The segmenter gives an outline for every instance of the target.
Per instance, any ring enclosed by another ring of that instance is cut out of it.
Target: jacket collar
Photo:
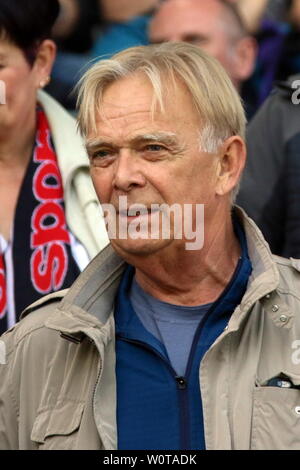
[[[247,301],[254,296],[256,299],[265,295],[269,292],[276,289],[279,284],[279,272],[268,244],[264,238],[261,232],[253,221],[245,213],[240,207],[236,206],[234,209],[244,228],[246,237],[249,257],[251,261],[253,270],[249,280],[249,288],[251,285],[251,289],[245,294],[243,301]],[[257,295],[254,295],[255,291]]]
[[[293,320],[293,314],[277,291],[280,283],[280,275],[277,265],[268,245],[261,232],[252,219],[250,219],[240,207],[235,206],[234,210],[242,223],[245,231],[247,242],[249,257],[251,261],[253,270],[251,274],[246,292],[240,304],[236,309],[231,318],[228,327],[228,331],[234,331],[238,329],[241,322],[246,316],[253,305],[259,300],[267,315],[271,317],[276,326],[283,328],[291,328]]]
[[[75,282],[65,296],[55,311],[48,319],[46,323],[47,327],[58,330],[67,335],[78,335],[84,333],[91,337],[95,337],[95,326],[100,329],[106,339],[110,339],[113,330],[111,321],[114,303],[120,281],[127,264],[114,252],[110,244],[104,250],[99,253]],[[276,291],[279,284],[279,272],[268,245],[257,226],[244,212],[240,207],[234,207],[236,212],[244,227],[248,246],[248,251],[253,270],[249,280],[248,288],[240,304],[235,311],[230,321],[230,330],[237,329],[241,321],[256,301],[261,300],[278,326],[284,326],[278,318],[278,313],[274,311],[274,301],[279,308],[281,316],[283,311],[290,319],[292,315],[288,308],[281,300]]]
[[[46,322],[46,326],[52,329],[58,330],[67,335],[72,335],[73,338],[80,337],[81,333],[85,333],[90,337],[94,337],[95,327],[103,331],[109,341],[112,330],[109,320],[112,316],[114,301],[123,272],[127,264],[114,251],[109,244],[94,259],[77,279],[60,303],[58,307]]]

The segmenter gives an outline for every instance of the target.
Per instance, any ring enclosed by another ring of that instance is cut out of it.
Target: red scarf
[[[64,195],[62,181],[55,153],[51,143],[51,131],[45,114],[40,108],[37,112],[37,131],[35,149],[22,184],[15,213],[13,243],[12,247],[13,255],[15,304],[16,310],[16,321],[25,307],[45,294],[69,287],[79,274],[79,270],[72,256],[70,245],[70,235],[67,228],[63,200]],[[3,259],[0,255],[0,330],[4,331],[7,327],[5,323],[7,298],[5,284],[5,268]]]
[[[6,306],[7,302],[6,293],[5,271],[5,268],[2,255],[0,255],[0,320],[4,319],[6,312]]]

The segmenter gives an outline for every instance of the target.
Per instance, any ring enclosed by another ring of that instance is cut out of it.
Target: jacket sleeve
[[[300,192],[300,183],[299,152],[295,147],[300,142],[300,138],[292,149],[290,143],[295,136],[300,134],[300,108],[292,104],[290,91],[280,90],[270,96],[250,123],[247,132],[247,143],[248,155],[246,168],[242,179],[240,192],[237,199],[237,203],[246,210],[247,214],[256,222],[270,246],[272,253],[282,256],[300,256],[299,236],[300,230],[300,217],[297,213],[297,209]]]
[[[285,207],[285,214],[284,241],[283,245],[282,256],[287,257],[300,258],[300,213],[299,208],[300,202],[300,132],[286,144],[286,163],[284,173],[285,178],[283,182],[286,202]],[[300,116],[300,109],[299,111],[299,118]]]
[[[262,217],[262,213],[267,203],[271,200],[274,195],[274,189],[279,178],[282,166],[283,156],[283,149],[282,108],[281,99],[276,95],[271,95],[266,101],[254,117],[250,122],[247,131],[247,161],[241,182],[240,190],[236,201],[261,228]]]
[[[43,424],[47,425],[47,418],[45,415],[45,424],[42,420],[43,411],[50,410],[55,407],[64,382],[65,372],[64,359],[68,357],[69,350],[74,344],[62,339],[58,331],[46,327],[45,323],[57,305],[65,291],[61,291],[50,295],[38,301],[23,312],[24,316],[17,324],[3,335],[0,339],[3,352],[0,357],[0,409],[0,450],[38,450],[40,446],[39,439],[43,437]],[[62,359],[57,359],[57,367],[53,371],[53,360],[59,354]],[[52,384],[49,386],[49,377],[52,373]]]
[[[19,448],[18,435],[18,409],[17,400],[15,395],[17,384],[15,384],[15,390],[12,384],[12,378],[14,363],[13,353],[9,353],[10,341],[11,332],[6,332],[0,339],[0,450],[15,450]]]

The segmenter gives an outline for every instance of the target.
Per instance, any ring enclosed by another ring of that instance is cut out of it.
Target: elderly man
[[[185,41],[197,45],[220,61],[228,73],[236,87],[240,90],[242,83],[250,77],[254,68],[256,56],[256,41],[247,33],[240,15],[235,5],[225,0],[165,0],[157,11],[150,24],[149,31],[149,36],[152,43],[158,43],[166,41]]]
[[[244,129],[245,117],[237,92],[219,64],[194,45],[171,42],[160,45],[132,48],[96,65],[86,74],[81,86],[79,123],[87,144],[93,182],[104,210],[112,243],[95,258],[69,291],[50,295],[29,308],[20,323],[2,337],[2,364],[0,368],[0,449],[295,449],[300,447],[300,364],[299,265],[284,259],[274,258],[256,226],[241,210],[231,205],[245,161]]]

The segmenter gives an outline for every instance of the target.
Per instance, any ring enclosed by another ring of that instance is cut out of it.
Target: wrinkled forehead
[[[97,100],[95,108],[93,120],[95,124],[94,131],[97,127],[97,123],[132,115],[141,115],[144,119],[146,112],[152,121],[158,120],[167,116],[173,116],[179,119],[184,113],[188,113],[191,117],[197,114],[191,94],[186,86],[183,82],[174,76],[168,76],[163,73],[160,76],[160,80],[151,80],[142,72],[137,72],[130,75],[111,82],[104,87]]]

